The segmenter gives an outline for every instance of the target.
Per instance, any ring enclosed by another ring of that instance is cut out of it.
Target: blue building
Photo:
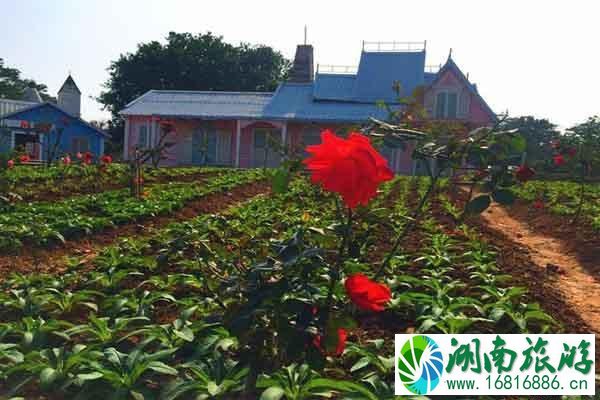
[[[89,151],[96,156],[103,155],[105,139],[110,139],[110,135],[80,118],[81,98],[81,92],[70,75],[64,83],[58,93],[58,104],[43,102],[35,89],[28,89],[22,101],[0,99],[0,151],[23,150],[34,160],[47,161],[50,149],[56,158],[66,153],[72,154]]]

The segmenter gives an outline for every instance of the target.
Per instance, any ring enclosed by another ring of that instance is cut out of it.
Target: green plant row
[[[53,166],[49,167],[18,166],[10,170],[0,171],[0,195],[9,193],[14,194],[26,200],[44,199],[50,196],[65,198],[73,195],[98,192],[117,187],[128,187],[131,183],[131,173],[127,164],[110,164],[100,169],[95,165],[88,165],[75,164],[67,167]],[[231,169],[211,167],[148,168],[143,169],[144,180],[146,184],[159,182],[183,180],[189,177],[205,174],[230,172]]]
[[[570,181],[554,181],[534,180],[525,183],[515,188],[514,191],[519,198],[532,203],[538,201],[541,206],[551,212],[559,215],[574,216],[577,212],[581,198],[581,184]],[[595,229],[600,230],[600,184],[591,184],[584,184],[584,200],[580,207],[582,207],[581,214]]]
[[[191,200],[211,193],[228,190],[236,186],[254,181],[263,177],[262,172],[253,170],[241,170],[213,176],[203,183],[173,183],[147,186],[147,196],[141,200],[132,197],[128,189],[114,190],[92,195],[79,196],[55,202],[16,203],[0,215],[0,251],[5,251],[18,249],[25,245],[34,246],[48,246],[64,240],[91,234],[107,228],[135,221],[147,217],[151,217],[171,212],[182,207]]]
[[[0,284],[0,366],[0,371],[8,396],[27,396],[32,387],[38,393],[66,398],[229,399],[244,391],[251,398],[272,399],[310,399],[329,396],[353,399],[393,399],[393,332],[372,334],[361,322],[360,312],[345,327],[364,331],[360,341],[349,341],[340,357],[325,357],[313,347],[315,309],[326,302],[327,258],[338,245],[331,233],[338,229],[336,208],[323,206],[335,200],[301,179],[295,179],[284,195],[257,197],[220,215],[204,215],[168,226],[150,237],[128,238],[102,251],[91,271],[75,269],[60,276],[34,275],[14,276]],[[550,331],[557,326],[539,307],[527,303],[524,289],[512,286],[507,277],[501,276],[495,263],[496,254],[467,229],[454,236],[443,232],[428,210],[422,228],[426,234],[419,251],[402,251],[391,263],[385,277],[394,294],[387,314],[401,326],[411,325],[422,332]],[[399,178],[388,184],[369,210],[359,210],[354,234],[361,239],[348,270],[372,271],[379,260],[371,256],[388,239],[381,232],[401,230],[407,220],[407,203],[413,190],[422,190],[425,182]],[[340,292],[343,288],[335,288],[335,299],[340,307],[349,307]],[[306,286],[301,274],[311,274],[313,284]],[[279,286],[287,280],[292,286]]]
[[[4,169],[0,170],[0,179],[7,182],[12,185],[28,182],[38,182],[50,181],[68,178],[81,178],[90,174],[94,170],[98,167],[94,165],[86,165],[74,164],[69,166],[55,165],[48,167],[24,165],[18,165],[11,169]],[[173,167],[155,168],[148,167],[143,170],[148,179],[163,177],[177,177],[196,174],[201,171],[206,172],[219,171],[224,169],[219,167]],[[113,179],[119,179],[128,176],[129,165],[121,163],[113,163],[108,165],[105,173]]]

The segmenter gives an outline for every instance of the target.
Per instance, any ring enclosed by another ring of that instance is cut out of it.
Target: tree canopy
[[[55,101],[55,98],[51,96],[47,93],[47,86],[43,84],[40,84],[33,80],[21,77],[21,72],[19,69],[5,66],[4,61],[1,57],[0,60],[0,98],[18,100],[22,99],[25,89],[29,87],[36,88],[44,101]]]
[[[157,41],[140,44],[135,52],[121,55],[117,61],[112,62],[109,68],[110,77],[104,85],[105,89],[100,95],[98,99],[116,119],[118,113],[129,102],[151,89],[172,90],[214,90],[237,91],[270,91],[275,89],[279,81],[283,79],[289,67],[289,61],[284,58],[282,54],[268,46],[244,44],[235,46],[224,42],[222,37],[209,32],[205,34],[178,33],[172,32],[167,36],[165,45]]]
[[[566,131],[564,141],[578,149],[578,158],[586,166],[588,175],[598,175],[600,166],[600,116],[589,117],[586,121],[575,126]]]
[[[503,122],[502,128],[506,130],[517,129],[526,141],[526,160],[530,165],[534,165],[540,162],[544,162],[550,158],[551,154],[550,142],[557,139],[560,135],[556,125],[545,119],[538,119],[532,116],[522,116],[515,118],[509,118]]]

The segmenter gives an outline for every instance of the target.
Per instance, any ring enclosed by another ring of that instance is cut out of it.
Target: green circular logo
[[[424,335],[417,335],[406,341],[402,347],[397,359],[399,376],[400,379],[406,388],[412,393],[420,395],[429,393],[439,384],[441,376],[443,372],[443,355],[436,342]]]

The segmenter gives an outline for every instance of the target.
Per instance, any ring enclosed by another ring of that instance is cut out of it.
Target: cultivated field
[[[204,168],[158,169],[147,171],[143,199],[130,197],[126,167],[113,163],[101,178],[76,171],[67,174],[51,168],[18,167],[5,173],[12,191],[22,197],[3,208],[0,219],[0,393],[27,398],[72,398],[197,399],[220,398],[309,399],[321,395],[353,399],[393,399],[393,334],[407,332],[459,333],[600,332],[599,289],[600,185],[589,184],[580,224],[570,224],[577,203],[578,185],[557,181],[531,181],[515,189],[519,199],[512,207],[493,206],[480,215],[456,222],[466,193],[452,189],[442,180],[411,233],[399,245],[399,251],[381,268],[397,234],[411,221],[411,210],[428,186],[428,178],[397,177],[383,184],[369,206],[356,208],[345,227],[339,222],[343,215],[335,196],[310,183],[306,176],[294,175],[287,191],[273,193],[265,171]],[[369,312],[350,303],[342,284],[330,279],[339,249],[347,253],[346,262],[336,270],[341,278],[360,272],[388,286],[392,297],[381,312]],[[354,240],[342,244],[339,233],[350,226]],[[317,327],[327,320],[327,333]],[[543,197],[543,208],[533,204]]]

